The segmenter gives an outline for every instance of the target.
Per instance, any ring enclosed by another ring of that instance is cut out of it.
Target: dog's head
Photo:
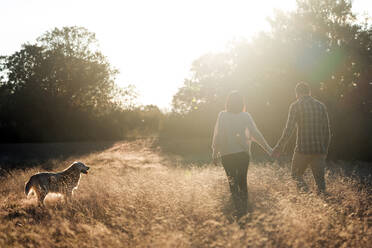
[[[84,164],[85,163],[79,162],[74,162],[72,165],[72,167],[76,168],[76,169],[82,173],[87,174],[88,174],[89,167]]]

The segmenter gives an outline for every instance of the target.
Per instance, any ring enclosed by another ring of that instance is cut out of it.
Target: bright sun
[[[172,97],[188,75],[191,63],[204,53],[223,50],[228,42],[236,38],[249,38],[258,31],[267,29],[266,17],[272,15],[274,9],[293,10],[296,6],[296,0],[262,0],[258,1],[238,0],[144,0],[78,0],[53,1],[33,0],[15,0],[1,2],[1,9],[0,22],[7,24],[2,26],[1,37],[0,55],[8,55],[20,49],[21,43],[32,42],[46,31],[54,28],[73,25],[86,27],[91,31],[96,33],[103,52],[108,58],[112,65],[119,69],[121,73],[117,79],[119,85],[134,84],[140,94],[139,104],[156,104],[162,108],[169,107]],[[353,10],[360,14],[372,7],[372,1],[354,0],[353,5]],[[15,13],[22,18],[15,18]]]
[[[83,26],[96,33],[103,53],[108,56],[110,63],[118,68],[121,73],[117,80],[118,85],[134,84],[141,95],[139,102],[143,104],[156,104],[162,107],[168,107],[174,94],[188,75],[192,61],[207,52],[223,50],[229,41],[241,37],[248,38],[260,30],[266,29],[267,25],[265,18],[271,14],[274,8],[288,10],[295,7],[295,0],[284,0],[280,1],[270,0],[253,1],[239,0],[192,0],[178,1],[170,0],[104,1],[93,0],[87,1],[77,1],[71,0],[61,1],[19,0],[2,3],[4,11],[0,19],[4,23],[15,12],[24,17],[9,27],[4,27],[3,32],[7,38],[2,40],[1,54],[8,54],[17,50],[22,43],[33,40],[44,32],[53,28],[71,25]]]
[[[287,10],[294,6],[295,1],[273,1],[260,1],[253,4],[249,1],[233,1],[229,0],[217,1],[202,1],[192,0],[190,1],[138,1],[130,3],[122,2],[115,7],[111,6],[104,18],[109,23],[116,26],[106,29],[99,29],[98,38],[105,43],[103,48],[112,60],[114,64],[120,66],[122,73],[120,79],[122,83],[134,83],[142,94],[140,101],[144,103],[155,103],[163,107],[169,104],[173,95],[182,84],[183,80],[188,74],[192,61],[207,52],[223,50],[228,42],[236,38],[244,37],[248,38],[258,31],[267,28],[265,18],[272,14],[273,8],[283,8]],[[114,37],[110,39],[106,41],[106,37]]]

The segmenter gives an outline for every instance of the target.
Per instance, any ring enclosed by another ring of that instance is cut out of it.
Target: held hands
[[[278,146],[276,146],[273,150],[271,156],[272,158],[276,159],[280,157],[281,156],[281,152]]]
[[[270,147],[268,147],[266,151],[269,156],[271,157],[273,152],[273,149]]]

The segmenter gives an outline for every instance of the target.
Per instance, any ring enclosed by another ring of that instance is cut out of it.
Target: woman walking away
[[[212,146],[213,152],[213,161],[216,165],[220,155],[222,164],[225,170],[228,180],[234,204],[236,208],[236,217],[239,219],[245,215],[248,211],[248,199],[247,178],[247,174],[250,157],[250,146],[248,142],[248,137],[252,137],[254,141],[260,145],[270,156],[272,152],[272,149],[267,143],[263,136],[256,126],[254,121],[250,114],[245,111],[245,105],[243,97],[237,91],[233,91],[228,95],[225,107],[225,111],[220,112],[215,126]]]

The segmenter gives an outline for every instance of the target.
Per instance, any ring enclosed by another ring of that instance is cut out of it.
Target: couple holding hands
[[[330,140],[330,130],[328,114],[325,105],[311,96],[311,91],[308,84],[302,82],[295,85],[296,101],[290,105],[287,122],[282,135],[274,149],[270,147],[256,125],[253,119],[249,113],[245,112],[245,105],[243,97],[236,91],[229,94],[226,102],[225,111],[220,112],[218,116],[214,131],[212,146],[213,152],[213,161],[215,165],[220,157],[227,176],[234,204],[237,212],[236,215],[238,219],[245,215],[249,210],[248,201],[247,174],[250,157],[250,146],[247,138],[250,137],[257,143],[271,156],[275,158],[279,157],[295,128],[297,127],[297,133],[296,146],[292,160],[291,173],[293,178],[297,183],[298,188],[308,192],[308,188],[303,179],[303,175],[308,165],[310,165],[314,178],[318,188],[318,193],[325,193],[325,161],[328,151]]]

